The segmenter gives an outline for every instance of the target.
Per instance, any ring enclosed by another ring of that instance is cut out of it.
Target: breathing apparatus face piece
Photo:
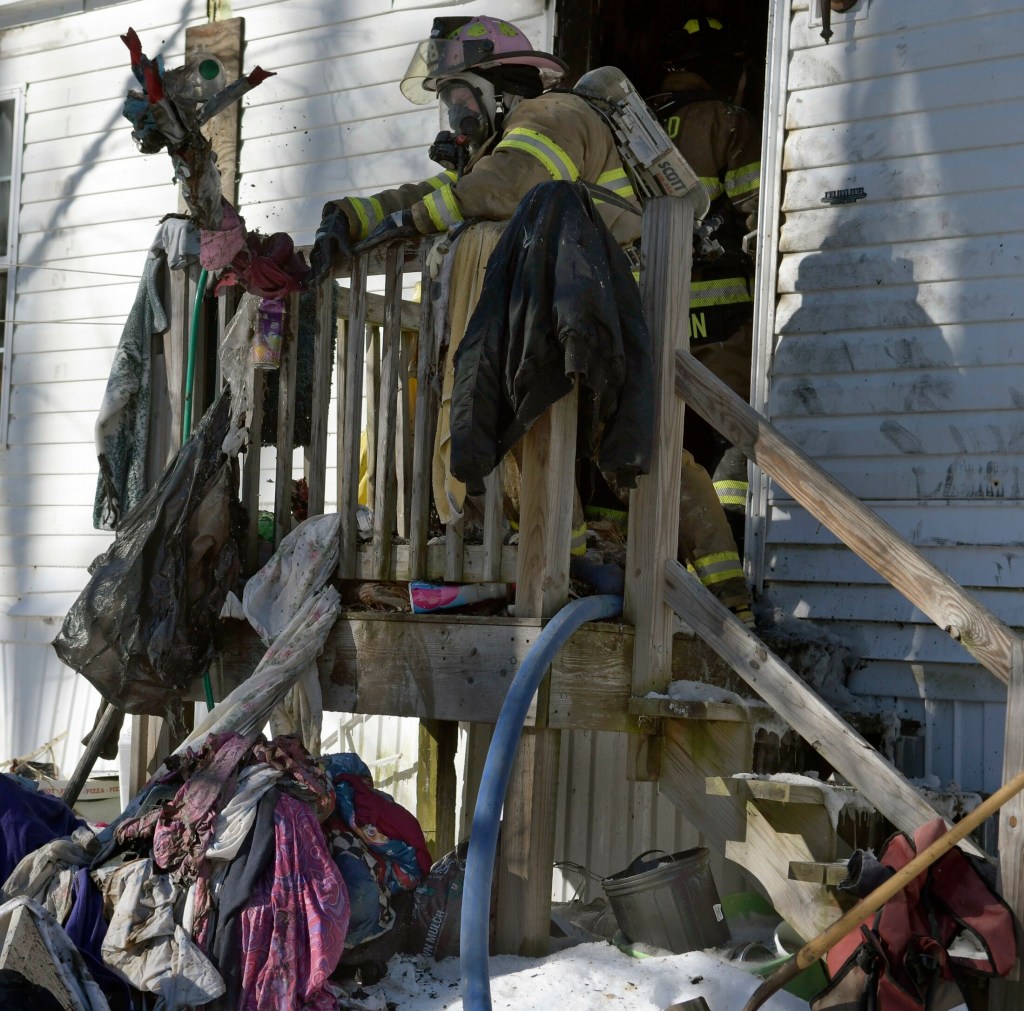
[[[470,154],[489,138],[495,132],[500,102],[490,81],[480,75],[468,73],[441,81],[438,88],[440,103],[440,126],[442,131],[451,131],[460,143],[468,148]]]

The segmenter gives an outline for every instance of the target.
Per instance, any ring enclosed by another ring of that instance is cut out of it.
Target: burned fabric
[[[173,705],[205,671],[213,655],[213,636],[228,589],[234,585],[239,569],[239,550],[235,539],[240,530],[237,461],[220,452],[228,429],[230,399],[226,391],[220,395],[156,484],[122,521],[110,548],[93,562],[91,579],[68,613],[53,646],[62,662],[86,677],[109,702],[130,713],[167,714],[173,719]]]
[[[451,414],[451,471],[474,495],[483,493],[483,479],[539,417],[572,388],[574,375],[580,376],[580,436],[589,453],[595,450],[600,468],[628,488],[649,469],[653,442],[654,408],[651,340],[643,316],[639,293],[626,257],[598,215],[586,188],[563,181],[538,185],[523,199],[489,260],[481,297],[456,355]]]

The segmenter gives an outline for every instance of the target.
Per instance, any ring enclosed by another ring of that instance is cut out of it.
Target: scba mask
[[[467,73],[459,77],[447,79],[440,83],[438,90],[440,102],[440,127],[442,132],[449,131],[454,135],[456,142],[466,147],[470,154],[493,134],[496,128],[499,101],[495,94],[493,84],[481,75]]]

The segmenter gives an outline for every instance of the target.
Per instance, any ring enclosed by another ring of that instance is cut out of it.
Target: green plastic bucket
[[[708,849],[700,847],[670,855],[664,853],[653,859],[646,859],[653,851],[642,854],[624,870],[603,879],[602,884],[621,932],[629,942],[651,944],[677,953],[720,946],[728,941],[729,930],[708,861]]]

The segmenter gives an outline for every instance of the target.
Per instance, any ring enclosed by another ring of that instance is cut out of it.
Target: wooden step
[[[819,862],[815,861],[791,861],[789,865],[789,876],[790,880],[805,882],[823,886],[829,888],[835,888],[848,877],[848,861],[840,861]]]

